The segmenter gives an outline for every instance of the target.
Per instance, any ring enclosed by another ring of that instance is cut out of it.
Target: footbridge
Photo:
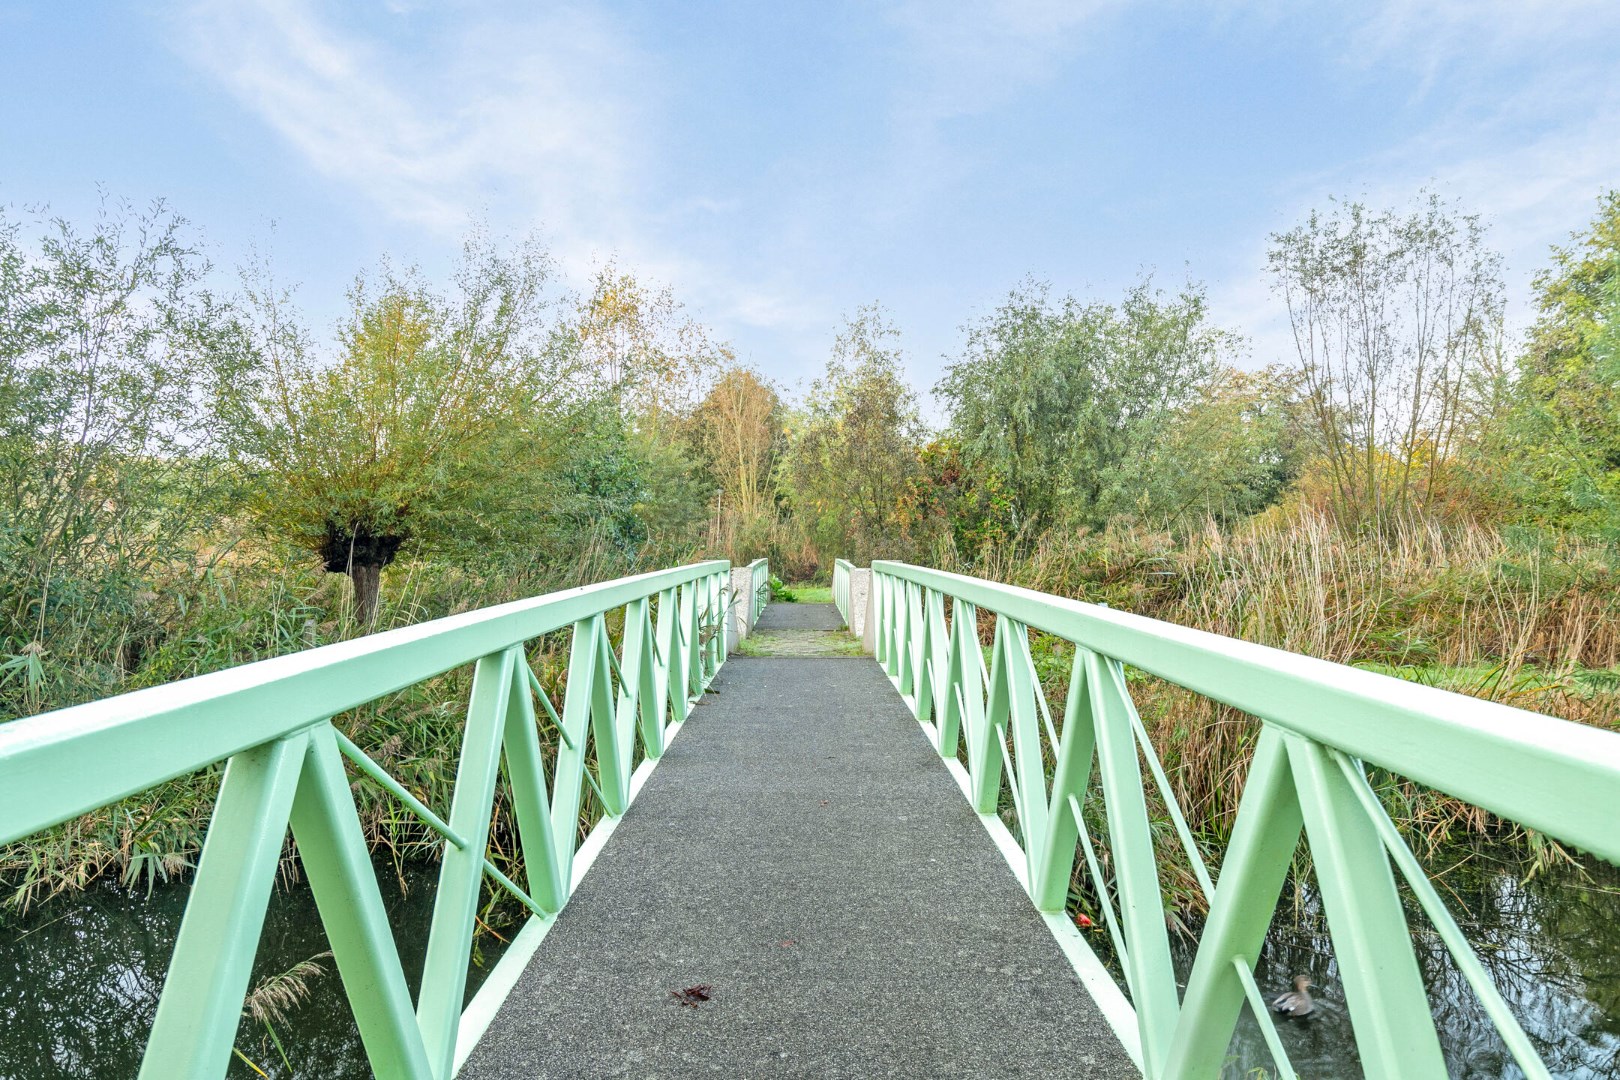
[[[222,783],[159,1005],[146,1044],[143,1078],[225,1076],[272,886],[291,833],[374,1075],[387,1078],[650,1076],[1219,1077],[1241,1011],[1260,1022],[1280,1076],[1294,1076],[1252,971],[1302,836],[1313,861],[1363,1070],[1378,1078],[1447,1075],[1399,894],[1409,889],[1525,1076],[1550,1075],[1368,781],[1373,769],[1412,779],[1609,861],[1620,861],[1620,737],[1564,721],[1059,597],[897,562],[835,566],[832,605],[770,604],[769,569],[762,559],[744,568],[711,561],[591,585],[269,660],[0,726],[0,843],[26,837],[186,774],[224,764]],[[1258,733],[1230,843],[1206,853],[1187,822],[1131,697],[1142,672],[1258,717]],[[473,672],[452,801],[436,808],[391,777],[345,720],[355,708],[465,666]],[[358,783],[380,787],[444,839],[423,974],[412,986],[391,932],[354,799]],[[1174,845],[1210,901],[1190,966],[1175,964],[1158,863]],[[493,970],[468,993],[481,892],[507,892],[529,917]],[[488,857],[498,791],[508,809],[523,870],[505,874]],[[562,640],[569,655],[565,685],[549,692],[531,666],[537,643]],[[1031,635],[1056,640],[1064,678],[1040,677]],[[1099,925],[1083,931],[1069,912],[1082,890],[1095,901]]]

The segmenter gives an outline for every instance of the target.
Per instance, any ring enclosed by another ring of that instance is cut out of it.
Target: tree
[[[921,538],[947,540],[957,553],[972,561],[986,548],[994,548],[1015,538],[1010,501],[1001,478],[994,472],[966,468],[957,437],[947,434],[931,440],[919,450],[919,471],[907,502],[907,527]]]
[[[595,388],[619,403],[624,412],[656,427],[663,417],[686,406],[722,351],[711,344],[706,329],[686,314],[670,287],[651,284],[609,261],[595,271],[590,294],[581,300],[568,327],[579,343],[582,372]]]
[[[318,361],[307,334],[289,318],[286,299],[263,287],[250,288],[269,372],[238,401],[236,449],[257,480],[250,507],[267,530],[315,553],[327,570],[351,576],[357,619],[369,624],[376,614],[381,571],[410,545],[462,550],[501,541],[535,527],[564,449],[553,436],[557,414],[574,397],[568,383],[577,368],[578,349],[551,334],[544,291],[551,262],[533,242],[507,256],[476,235],[469,241],[449,295],[435,290],[415,272],[397,273],[385,266],[376,286],[362,277],[350,291],[351,311],[331,363]]]
[[[1210,520],[1226,522],[1257,513],[1278,501],[1300,472],[1307,447],[1293,374],[1275,369],[1251,373],[1228,368],[1203,387],[1198,399],[1164,420],[1160,437],[1150,443],[1136,465],[1134,485],[1116,490],[1118,502],[1104,501],[1113,513],[1131,513],[1162,522],[1197,524]]]
[[[734,365],[720,375],[698,408],[696,418],[710,470],[733,509],[745,521],[755,521],[771,509],[774,500],[773,471],[782,435],[782,403],[775,388],[751,369]]]
[[[219,454],[222,419],[216,407],[220,392],[251,371],[253,354],[235,311],[204,287],[209,263],[187,238],[185,222],[159,201],[143,212],[105,202],[92,230],[80,231],[63,220],[36,215],[26,233],[22,222],[0,219],[0,616],[0,651],[40,659],[47,643],[107,668],[138,596],[161,569],[195,561],[196,539],[226,508],[230,479]]]
[[[731,356],[726,346],[712,342],[706,328],[687,315],[670,287],[655,285],[610,261],[596,269],[589,293],[581,298],[562,329],[577,346],[581,376],[590,392],[611,403],[619,414],[623,449],[638,481],[634,505],[638,537],[672,545],[669,557],[682,558],[695,543],[697,531],[708,515],[713,485],[701,466],[706,450],[693,405],[703,386]],[[615,526],[614,535],[625,540],[632,530]]]
[[[1506,423],[1488,448],[1488,458],[1509,465],[1500,475],[1510,489],[1507,501],[1515,517],[1601,533],[1620,534],[1620,373],[1613,358],[1620,327],[1620,189],[1604,194],[1591,226],[1568,247],[1554,247],[1552,265],[1534,278],[1540,316],[1531,332]]]
[[[1071,296],[1053,303],[1047,284],[1028,281],[1012,291],[1000,307],[968,330],[963,356],[949,366],[935,392],[951,407],[951,423],[966,467],[982,475],[993,475],[1010,500],[1014,529],[1029,535],[1059,523],[1099,526],[1115,508],[1133,503],[1139,462],[1171,414],[1195,401],[1232,346],[1229,336],[1207,325],[1203,293],[1194,286],[1168,300],[1145,280],[1128,291],[1122,305],[1082,304]]]
[[[1336,203],[1328,213],[1313,212],[1304,225],[1272,236],[1268,262],[1276,290],[1286,301],[1317,444],[1331,474],[1336,512],[1351,522],[1377,524],[1419,505],[1457,452],[1470,411],[1469,395],[1501,339],[1503,296],[1499,256],[1487,248],[1480,220],[1428,193],[1409,212],[1371,210],[1361,203]]]
[[[785,470],[793,508],[805,519],[822,552],[858,557],[878,553],[893,553],[904,538],[901,520],[902,504],[918,468],[917,449],[923,433],[914,395],[903,379],[897,332],[876,304],[859,309],[838,334],[824,374],[814,382]]]

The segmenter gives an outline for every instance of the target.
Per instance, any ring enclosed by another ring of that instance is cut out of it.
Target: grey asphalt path
[[[755,625],[756,630],[798,629],[836,631],[844,629],[844,623],[834,604],[771,603],[766,608]]]
[[[1119,1077],[1138,1075],[997,851],[876,663],[732,658],[669,751],[535,956],[460,1075],[468,1080],[595,1077]],[[710,999],[688,1008],[671,991],[705,985]]]

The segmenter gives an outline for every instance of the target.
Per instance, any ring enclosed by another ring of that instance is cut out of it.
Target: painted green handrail
[[[760,557],[749,564],[751,597],[750,629],[765,609],[770,599],[770,573],[768,560]]]
[[[1550,1075],[1367,783],[1365,764],[1399,774],[1620,864],[1614,809],[1620,802],[1620,736],[1582,725],[1286,652],[1038,592],[895,562],[873,563],[876,654],[1064,946],[1083,981],[1149,1078],[1189,1080],[1218,1076],[1242,1005],[1260,1001],[1252,973],[1302,830],[1311,850],[1362,1062],[1369,1077],[1444,1077],[1445,1067],[1391,866],[1400,870],[1527,1077]],[[1125,664],[1259,717],[1262,729],[1185,993],[1177,995],[1141,761],[1162,792],[1180,841],[1206,891],[1210,878],[1127,691]],[[1126,976],[1127,1000],[1062,912],[1080,847]],[[1031,628],[1076,645],[1061,729],[1053,722],[1028,649]],[[1113,878],[1105,881],[1082,809],[1100,798]],[[1015,807],[1018,838],[996,816],[1004,782]],[[979,638],[979,613],[995,618],[988,672]],[[1265,1008],[1256,1009],[1270,1048],[1282,1054]]]
[[[724,659],[723,605],[730,564],[710,561],[541,596],[248,665],[0,725],[0,843],[17,840],[223,759],[225,771],[143,1062],[141,1077],[217,1077],[225,1075],[276,869],[290,827],[373,1071],[378,1077],[442,1080],[452,1076],[590,863]],[[331,717],[466,664],[475,665],[454,794],[444,819],[415,798],[334,727]],[[446,839],[419,997],[411,1002],[351,793],[345,756]],[[470,1006],[463,1003],[480,882],[487,873],[535,913]],[[526,889],[496,870],[485,856],[495,787],[504,759],[526,874]],[[561,712],[542,692],[524,653],[529,640],[571,627],[573,640]],[[578,841],[582,789],[589,780],[607,814],[583,843]],[[536,693],[562,738],[548,771],[537,734]],[[614,653],[605,615],[623,609],[621,651]],[[638,737],[646,760],[631,772]]]
[[[851,581],[854,568],[852,563],[843,559],[835,559],[833,571],[833,593],[834,603],[846,627],[854,626],[851,622]]]

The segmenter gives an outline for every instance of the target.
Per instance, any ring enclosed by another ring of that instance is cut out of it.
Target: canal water
[[[158,888],[151,894],[103,885],[77,897],[45,904],[25,919],[0,924],[0,1076],[12,1080],[131,1077],[135,1075],[185,901],[185,887]],[[1465,864],[1447,875],[1442,891],[1514,1011],[1558,1077],[1598,1080],[1620,1077],[1620,874],[1610,868],[1558,868],[1525,880],[1519,860],[1480,847],[1446,857]],[[1362,1076],[1320,905],[1308,885],[1287,892],[1257,970],[1262,990],[1281,992],[1295,973],[1310,974],[1318,987],[1317,1016],[1282,1025],[1282,1038],[1302,1080],[1353,1080]],[[365,1078],[371,1076],[335,970],[327,958],[316,960],[324,972],[306,981],[309,997],[270,1026],[244,1019],[229,1074],[232,1078]],[[1412,918],[1414,945],[1428,984],[1451,1076],[1473,1080],[1500,1080],[1520,1076],[1446,952],[1420,915]],[[274,896],[255,970],[255,982],[324,953],[326,946],[308,890],[294,886]],[[433,869],[408,868],[402,877],[385,865],[378,875],[412,988],[420,974],[435,878]],[[1257,1024],[1245,1014],[1224,1075],[1257,1078],[1275,1075]],[[501,940],[481,933],[476,946],[469,996],[499,956]],[[1179,947],[1178,962],[1189,968],[1191,949]],[[515,928],[496,924],[506,937]]]
[[[1443,850],[1433,865],[1452,868],[1438,889],[1506,1001],[1554,1076],[1571,1080],[1614,1080],[1620,1076],[1620,870],[1601,864],[1580,869],[1562,865],[1531,877],[1517,852],[1483,845]],[[1313,1017],[1278,1023],[1280,1039],[1301,1080],[1360,1080],[1364,1078],[1318,893],[1308,884],[1288,885],[1256,968],[1257,983],[1268,998],[1289,989],[1296,973],[1312,976],[1317,1006]],[[1505,1080],[1523,1077],[1447,950],[1409,894],[1406,917],[1446,1059],[1448,1076],[1465,1080]],[[1276,1076],[1259,1025],[1245,1009],[1224,1077],[1262,1078]],[[1175,949],[1183,980],[1192,963],[1192,947],[1184,942]]]
[[[150,893],[103,884],[75,897],[46,903],[25,919],[0,923],[0,1079],[49,1080],[53,1078],[131,1078],[136,1076],[189,890],[184,886],[158,887]],[[309,996],[269,1025],[243,1017],[228,1075],[235,1080],[304,1078],[369,1080],[371,1074],[333,962],[308,888],[297,884],[273,894],[254,970],[253,985],[308,960],[318,964],[322,973],[302,980]],[[377,876],[412,994],[419,983],[437,878],[437,867],[379,865]],[[476,937],[467,997],[477,989],[505,946],[487,932]],[[504,937],[516,928],[497,923]]]

